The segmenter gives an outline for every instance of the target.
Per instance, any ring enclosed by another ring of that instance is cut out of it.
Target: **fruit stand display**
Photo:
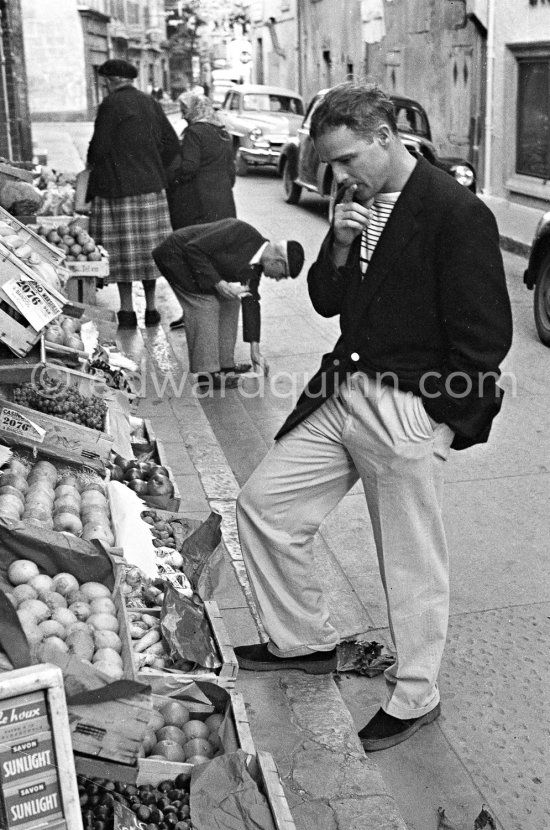
[[[238,800],[237,815],[253,816],[257,830],[295,830],[272,757],[254,749],[243,699],[234,690],[238,666],[220,611],[212,596],[225,558],[218,514],[202,522],[189,519],[161,441],[156,438],[151,421],[134,418],[135,394],[123,361],[111,365],[101,337],[115,341],[116,316],[93,308],[96,279],[108,275],[108,256],[88,234],[82,221],[40,216],[34,228],[0,212],[0,679],[31,665],[37,671],[54,663],[62,672],[78,781],[82,822],[84,830],[112,830],[116,827],[187,830],[211,830],[210,815],[224,816],[229,801]],[[90,348],[90,321],[97,326],[96,346]],[[40,316],[32,308],[28,296],[40,298]],[[134,513],[126,514],[125,499],[135,500]],[[6,797],[0,785],[0,827]],[[121,531],[131,525],[130,545]]]
[[[108,252],[101,246],[97,245],[84,226],[87,222],[80,218],[76,218],[69,221],[63,220],[58,224],[54,224],[54,218],[41,217],[39,223],[35,227],[37,234],[45,238],[47,242],[58,249],[65,258],[65,262],[70,274],[65,286],[65,291],[69,299],[85,303],[95,303],[96,280],[109,276],[109,268]]]

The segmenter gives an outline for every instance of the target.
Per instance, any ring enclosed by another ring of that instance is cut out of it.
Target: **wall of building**
[[[530,49],[536,49],[539,56],[547,60],[550,72],[550,3],[539,0],[498,0],[495,17],[494,82],[492,117],[492,142],[490,192],[523,204],[547,210],[550,199],[550,184],[541,178],[516,174],[517,145],[516,141],[518,87],[517,58],[519,54],[528,54]],[[547,143],[550,143],[550,129],[547,125]],[[550,112],[546,112],[547,124],[550,119]]]
[[[84,40],[81,20],[74,0],[22,0],[25,57],[27,69],[30,113],[33,120],[44,120],[53,118],[70,119],[87,114],[87,96]]]
[[[258,0],[251,2],[250,11],[252,26],[251,40],[252,44],[252,74],[254,82],[284,87],[299,91],[300,84],[298,55],[297,0]]]
[[[365,68],[368,74],[380,83],[387,91],[408,96],[419,101],[428,111],[434,139],[438,152],[443,155],[467,158],[478,166],[483,156],[476,151],[484,121],[485,38],[482,31],[465,13],[466,4],[435,0],[388,0],[384,4],[385,37],[378,43],[365,44]]]
[[[337,3],[326,0],[299,0],[300,5],[299,26],[300,31],[302,92],[304,98],[309,101],[317,91],[352,77],[362,76],[364,69],[364,50],[361,27],[361,4],[356,0],[341,0]]]
[[[19,0],[10,0],[9,4],[3,0],[0,4],[0,55],[1,59],[0,86],[0,155],[9,160],[31,162],[33,155],[27,92],[26,68],[24,59],[21,9]]]

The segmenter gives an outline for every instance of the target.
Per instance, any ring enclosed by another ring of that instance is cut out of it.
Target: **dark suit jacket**
[[[111,199],[150,193],[158,193],[166,187],[167,181],[165,170],[179,153],[179,140],[158,101],[130,85],[122,87],[109,94],[100,104],[95,121],[94,130],[87,154],[87,162],[92,168],[86,198],[91,199],[95,196]]]
[[[324,356],[320,369],[310,382],[278,434],[277,439],[297,425],[335,391],[348,373],[360,370],[375,378],[387,373],[383,381],[420,395],[429,415],[438,422],[446,422],[455,432],[453,447],[458,450],[487,440],[493,419],[500,409],[502,392],[498,386],[499,365],[511,346],[512,329],[511,314],[495,218],[482,201],[447,174],[420,159],[406,184],[382,234],[363,281],[359,266],[359,236],[352,247],[345,267],[337,270],[331,260],[332,231],[327,235],[317,260],[308,273],[309,292],[314,308],[324,317],[340,315],[341,335],[332,352]]]
[[[243,319],[243,339],[247,342],[260,342],[260,311],[258,287],[261,268],[250,266],[250,260],[267,240],[254,227],[238,219],[228,218],[213,223],[194,225],[177,230],[152,251],[152,255],[157,267],[170,284],[188,293],[217,295],[214,285],[221,280],[240,282],[248,286],[252,295],[242,299]]]

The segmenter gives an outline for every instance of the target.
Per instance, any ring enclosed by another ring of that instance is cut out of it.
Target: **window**
[[[516,173],[546,180],[550,180],[550,54],[546,57],[528,58],[518,60],[517,144]]]
[[[261,93],[243,95],[243,111],[280,112],[298,114],[303,114],[303,109],[302,102],[298,99],[280,95]]]
[[[413,106],[407,105],[400,105],[395,108],[396,119],[398,130],[404,132],[412,133],[430,138],[429,128],[425,114]]]

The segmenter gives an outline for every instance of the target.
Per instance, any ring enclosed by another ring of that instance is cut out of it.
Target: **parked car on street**
[[[528,289],[534,290],[534,315],[536,327],[539,338],[543,344],[550,347],[550,212],[545,212],[541,217],[537,226],[532,244],[527,268],[524,273],[524,282]]]
[[[292,90],[271,86],[242,84],[229,90],[218,113],[226,128],[232,137],[235,155],[236,171],[238,175],[246,175],[250,167],[269,165],[278,168],[281,148],[296,132],[303,120],[304,110],[303,100],[299,94]]]
[[[290,204],[298,203],[303,189],[329,197],[334,197],[332,171],[329,165],[320,160],[309,133],[312,114],[328,91],[322,89],[312,100],[296,136],[289,139],[281,149],[279,161],[279,172],[282,176],[285,199]],[[452,157],[439,157],[432,142],[431,132],[427,114],[421,105],[415,101],[404,97],[390,96],[393,100],[400,137],[411,154],[423,157],[433,164],[449,172],[458,182],[476,192],[476,179],[474,167],[465,160]]]

